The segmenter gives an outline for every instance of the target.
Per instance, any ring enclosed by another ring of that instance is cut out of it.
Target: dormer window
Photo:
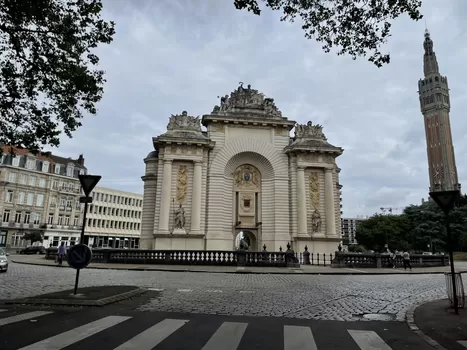
[[[48,161],[44,161],[42,165],[42,172],[49,172],[49,163]]]
[[[55,164],[55,174],[58,174],[58,176],[61,172],[61,165],[59,164]]]
[[[67,168],[66,173],[67,171],[67,176],[72,177],[73,177],[74,171],[74,166],[72,165],[68,165]]]
[[[35,169],[36,162],[35,159],[27,158],[26,164],[26,168],[31,170]]]
[[[12,163],[13,166],[19,166],[20,160],[21,159],[17,156],[13,158]]]

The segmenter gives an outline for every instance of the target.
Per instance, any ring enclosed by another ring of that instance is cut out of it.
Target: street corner
[[[94,287],[89,287],[79,288],[76,292],[72,289],[68,289],[56,292],[38,295],[30,297],[8,300],[4,302],[5,304],[40,305],[54,305],[77,306],[103,306],[121,301],[141,295],[147,292],[147,289],[136,286],[96,286]]]
[[[407,314],[407,321],[410,329],[417,334],[433,347],[439,350],[463,350],[467,349],[467,310],[461,307],[458,314],[455,313],[448,299],[444,298],[428,302],[422,303],[412,307]]]

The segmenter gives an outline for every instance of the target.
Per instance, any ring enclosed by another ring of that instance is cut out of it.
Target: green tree
[[[32,232],[28,232],[23,235],[23,239],[26,241],[31,241],[31,245],[32,244],[36,242],[43,242],[43,235],[38,231],[30,231]]]
[[[383,215],[377,214],[362,222],[357,226],[356,237],[357,241],[369,249],[379,252],[385,251],[385,246],[387,243],[390,250],[406,250],[410,248],[412,239],[411,235],[412,231],[412,224],[406,215]]]
[[[378,67],[390,62],[390,54],[383,54],[380,50],[381,45],[385,43],[390,35],[391,21],[405,13],[413,20],[418,21],[423,17],[420,12],[421,0],[286,0],[234,0],[234,4],[237,9],[245,9],[257,15],[261,14],[260,3],[273,10],[282,11],[281,21],[287,20],[293,22],[298,16],[303,21],[302,28],[305,32],[305,38],[313,39],[323,44],[322,49],[328,53],[333,46],[338,48],[337,55],[349,54],[354,60],[359,56],[366,57]]]
[[[60,133],[64,132],[69,137],[80,126],[84,113],[96,114],[96,105],[103,96],[104,72],[96,68],[100,59],[92,52],[98,45],[110,43],[115,32],[113,22],[106,22],[100,17],[103,6],[100,0],[0,0],[0,113],[2,122],[0,124],[0,144],[24,147],[35,153],[45,145],[58,146]]]

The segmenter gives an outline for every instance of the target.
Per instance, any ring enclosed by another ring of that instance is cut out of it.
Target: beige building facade
[[[31,244],[22,238],[24,234],[33,231],[39,231],[43,236],[42,244],[46,247],[57,246],[63,241],[68,246],[79,242],[81,224],[82,210],[79,200],[81,189],[78,178],[78,174],[85,174],[84,159],[82,155],[75,159],[61,157],[48,153],[41,153],[34,155],[24,149],[14,149],[15,156],[10,154],[10,147],[2,147],[3,154],[0,158],[0,246],[8,248],[19,248]]]
[[[90,246],[100,248],[124,248],[135,249],[139,248],[139,243],[141,228],[141,223],[143,196],[139,194],[101,187],[96,187],[92,192],[93,202],[88,207],[86,219],[84,243]]]
[[[236,238],[240,234],[245,237],[251,251],[261,251],[264,245],[268,251],[284,250],[290,241],[294,250],[303,251],[306,245],[310,252],[334,253],[341,239],[339,169],[336,164],[336,159],[344,150],[328,143],[321,125],[299,124],[284,117],[272,100],[250,86],[244,87],[242,83],[234,92],[221,98],[220,105],[214,107],[213,112],[200,118],[189,116],[187,112],[170,116],[167,132],[153,139],[154,149],[145,159],[144,192],[140,246],[144,249],[213,250],[236,250]],[[294,137],[289,136],[294,128]]]

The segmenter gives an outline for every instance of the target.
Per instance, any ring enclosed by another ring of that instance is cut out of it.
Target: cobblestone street
[[[362,276],[322,275],[278,275],[238,274],[147,271],[125,271],[86,269],[81,272],[80,286],[119,285],[138,285],[159,292],[157,297],[138,309],[142,311],[160,311],[183,312],[206,314],[284,317],[321,320],[336,320],[345,321],[366,320],[361,315],[368,314],[386,314],[389,319],[403,321],[408,308],[416,303],[445,297],[445,277],[441,275],[394,275]],[[12,299],[57,291],[73,287],[75,271],[67,268],[26,265],[11,263],[8,273],[0,274],[0,299]]]

